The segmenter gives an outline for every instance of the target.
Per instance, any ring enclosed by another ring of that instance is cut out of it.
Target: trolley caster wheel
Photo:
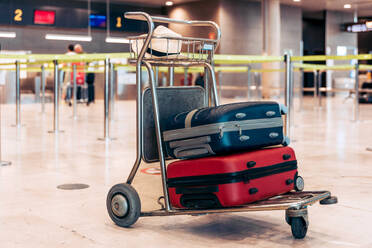
[[[292,217],[290,221],[291,228],[292,234],[295,239],[302,239],[306,236],[308,227],[307,226],[307,225],[303,219],[302,217]]]
[[[131,185],[127,184],[117,184],[112,187],[108,193],[106,203],[108,213],[113,222],[117,225],[123,227],[128,227],[134,224],[138,219],[140,215],[141,211],[141,204],[140,199],[137,192]]]
[[[303,239],[306,235],[309,223],[308,218],[308,213],[307,208],[304,208],[300,209],[288,209],[286,210],[285,219],[286,221],[291,227],[292,234],[295,239]]]
[[[304,187],[304,180],[301,176],[297,176],[295,179],[295,186],[294,184],[295,191],[299,192],[303,191]]]
[[[338,198],[335,196],[331,196],[329,197],[324,199],[319,202],[322,205],[329,205],[338,203]]]

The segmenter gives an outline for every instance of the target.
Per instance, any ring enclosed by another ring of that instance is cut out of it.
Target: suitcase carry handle
[[[196,209],[209,209],[218,208],[222,207],[218,198],[215,194],[211,193],[207,193],[205,194],[184,194],[180,199],[180,201],[181,205],[187,208]]]
[[[205,156],[211,155],[215,155],[210,145],[208,144],[199,144],[195,145],[182,147],[177,147],[173,152],[175,157],[178,158],[185,158],[198,157],[202,155]]]
[[[190,188],[176,188],[176,194],[200,194],[211,193],[215,193],[219,191],[218,186],[210,186],[206,187],[196,187]]]

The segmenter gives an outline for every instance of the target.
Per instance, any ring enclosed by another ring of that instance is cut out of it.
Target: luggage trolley
[[[129,38],[131,45],[131,56],[128,62],[136,64],[137,99],[136,110],[136,141],[137,157],[126,183],[114,185],[108,193],[106,204],[109,215],[116,225],[123,227],[128,227],[135,223],[140,216],[199,215],[217,213],[277,210],[286,210],[286,221],[291,227],[293,236],[300,239],[306,236],[308,225],[307,207],[319,201],[323,204],[332,204],[337,203],[337,199],[328,191],[307,192],[303,191],[303,181],[296,182],[296,192],[291,192],[262,201],[250,204],[235,207],[212,209],[184,209],[172,208],[169,200],[166,169],[166,160],[170,159],[163,143],[161,129],[167,122],[168,118],[178,113],[205,106],[219,105],[218,101],[215,76],[213,66],[213,55],[219,44],[221,33],[218,25],[210,21],[187,21],[151,16],[143,12],[126,12],[125,18],[146,21],[148,26],[148,34]],[[160,162],[163,196],[159,197],[158,202],[162,207],[158,210],[141,212],[141,202],[138,194],[131,184],[137,172],[142,160],[149,162]],[[205,89],[198,86],[160,87],[156,85],[153,68],[158,66],[170,67],[171,71],[175,67],[184,67],[201,66],[205,68],[206,76],[208,71],[211,80],[205,80]],[[154,22],[167,24],[171,23],[213,28],[215,39],[159,36],[154,35]],[[164,41],[167,48],[176,44],[181,52],[175,54],[167,51],[159,56],[159,52],[153,52],[152,43],[156,39]],[[143,89],[141,77],[141,70],[142,66],[146,67],[149,78],[149,88]],[[179,104],[171,104],[172,100]]]

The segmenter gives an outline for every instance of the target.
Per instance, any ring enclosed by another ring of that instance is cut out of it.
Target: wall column
[[[281,30],[280,5],[280,0],[261,0],[262,21],[263,39],[263,55],[280,56],[281,54],[281,49],[280,44],[281,38],[280,34]],[[280,72],[267,72],[262,74],[262,94],[264,98],[268,98],[274,96],[280,96],[281,91],[280,89],[281,85],[280,78],[281,80]],[[262,64],[262,69],[271,69],[280,68],[281,63],[276,62],[274,63],[266,63]]]

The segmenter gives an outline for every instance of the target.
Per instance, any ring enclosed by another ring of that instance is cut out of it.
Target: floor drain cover
[[[85,184],[81,184],[75,183],[77,184],[64,184],[57,186],[58,189],[67,190],[75,190],[84,189],[89,187],[89,185]]]

